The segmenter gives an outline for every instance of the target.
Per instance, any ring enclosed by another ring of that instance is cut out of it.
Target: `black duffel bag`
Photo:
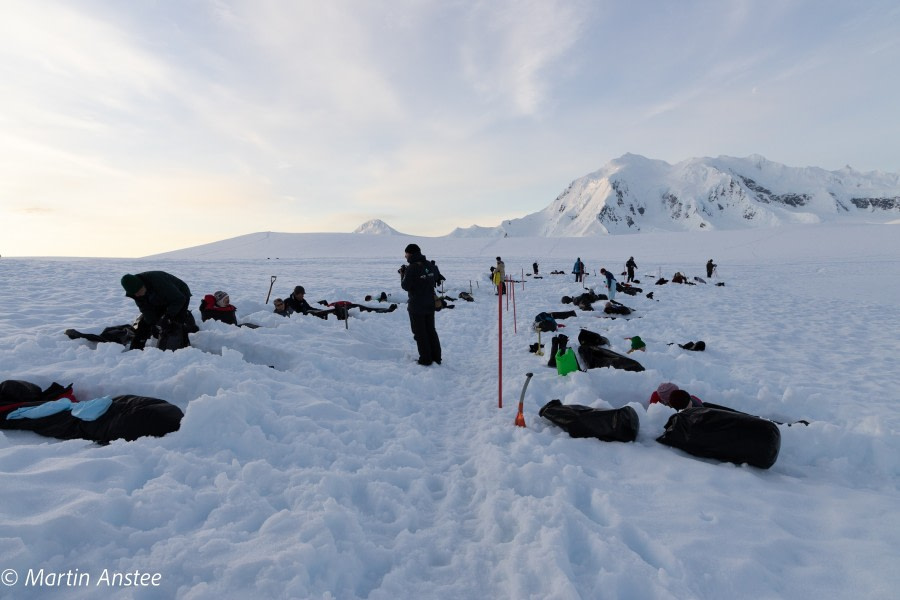
[[[657,438],[658,442],[686,451],[692,455],[740,464],[745,463],[764,469],[770,468],[776,461],[780,450],[781,436],[777,425],[771,421],[739,412],[702,406],[683,410],[670,417],[661,436]]]
[[[574,438],[594,437],[603,441],[615,441],[630,442],[636,440],[639,429],[639,419],[635,410],[628,406],[617,409],[598,409],[580,405],[563,405],[559,399],[553,399],[540,409],[539,415],[549,420],[566,431]]]

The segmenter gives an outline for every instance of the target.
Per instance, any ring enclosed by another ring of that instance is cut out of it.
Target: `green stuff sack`
[[[574,350],[568,347],[564,353],[557,353],[556,358],[556,365],[558,374],[564,376],[571,372],[578,370],[578,365]]]

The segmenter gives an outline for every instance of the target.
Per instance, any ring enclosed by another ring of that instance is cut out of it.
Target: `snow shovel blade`
[[[519,427],[526,427],[523,411],[523,404],[524,400],[525,392],[533,374],[529,372],[530,373],[526,373],[526,380],[524,385],[520,397],[517,414],[515,418],[514,424]]]

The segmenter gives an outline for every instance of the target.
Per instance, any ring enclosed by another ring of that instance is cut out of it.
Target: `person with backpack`
[[[573,266],[573,271],[572,271],[575,275],[575,282],[582,282],[583,277],[585,270],[585,265],[578,256]]]
[[[633,256],[628,259],[626,263],[627,278],[625,282],[630,283],[634,281],[634,273],[636,268],[638,268]]]
[[[539,272],[539,266],[537,262],[533,262],[533,274],[534,276],[538,276]]]
[[[141,313],[141,318],[135,336],[130,344],[130,349],[143,349],[151,336],[158,336],[158,347],[163,350],[175,350],[190,346],[188,334],[199,331],[194,318],[188,308],[191,292],[187,284],[175,276],[163,271],[149,271],[136,274],[127,274],[121,277],[120,283],[129,298],[133,299]]]
[[[706,264],[706,268],[707,278],[712,278],[713,275],[717,266],[718,265],[714,264],[712,259],[711,260],[710,258]]]
[[[401,286],[408,294],[408,311],[411,329],[416,343],[419,356],[417,363],[424,366],[428,366],[434,363],[441,364],[442,356],[440,341],[435,326],[435,275],[432,264],[428,261],[417,244],[408,244],[403,252],[408,264],[402,274]]]
[[[617,282],[612,273],[604,268],[600,268],[600,272],[605,278],[605,283],[608,293],[608,300],[613,301],[617,290]]]

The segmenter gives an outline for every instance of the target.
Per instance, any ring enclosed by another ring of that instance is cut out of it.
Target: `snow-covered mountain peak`
[[[351,233],[365,234],[386,235],[407,235],[397,231],[388,225],[383,221],[379,219],[372,219],[362,224]]]
[[[673,165],[666,162],[629,153],[611,161],[598,170],[575,180],[543,210],[518,219],[507,220],[497,227],[458,229],[449,235],[456,237],[493,236],[521,236],[574,237],[664,230],[690,231],[768,227],[791,224],[860,220],[886,222],[900,217],[900,175],[880,172],[861,173],[849,167],[834,172],[815,167],[795,168],[771,161],[757,154],[741,158],[724,156],[688,159]]]

